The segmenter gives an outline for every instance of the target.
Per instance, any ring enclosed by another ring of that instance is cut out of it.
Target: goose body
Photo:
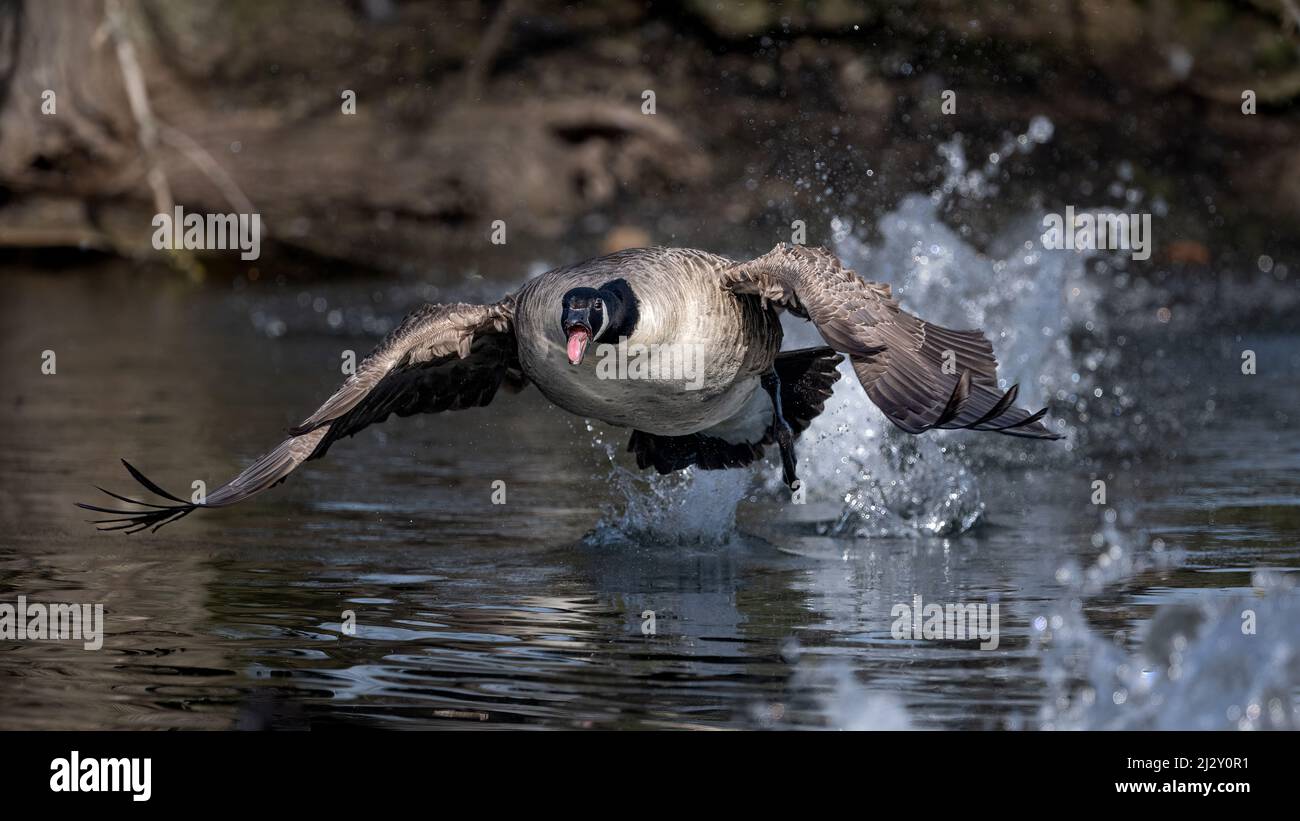
[[[1046,409],[1031,413],[1015,405],[1018,389],[1000,389],[992,347],[981,331],[957,331],[929,323],[901,309],[887,286],[863,280],[827,250],[783,245],[753,260],[739,261],[693,249],[652,248],[625,251],[545,272],[494,304],[423,305],[415,310],[359,364],[355,373],[282,442],[199,503],[171,495],[124,461],[134,479],[169,503],[146,502],[103,491],[134,509],[79,505],[115,517],[96,521],[102,529],[132,531],[159,527],[199,509],[238,503],[281,482],[303,461],[323,457],[335,442],[390,417],[487,406],[502,387],[515,391],[534,384],[552,403],[572,413],[632,430],[628,446],[639,466],[664,473],[690,467],[708,470],[745,467],[762,457],[767,445],[778,445],[786,484],[797,486],[794,440],[822,410],[840,374],[836,366],[847,357],[863,389],[892,422],[907,433],[962,428],[1037,439],[1060,439],[1040,421]],[[783,310],[814,323],[827,347],[781,352]]]
[[[722,270],[732,261],[710,253],[680,249],[634,249],[579,265],[552,270],[527,283],[517,295],[514,316],[520,364],[524,373],[551,402],[576,415],[655,434],[677,436],[696,433],[732,420],[751,406],[767,407],[758,378],[771,369],[782,339],[779,317],[753,299],[739,299],[717,286]],[[556,309],[566,293],[577,287],[598,288],[614,278],[626,281],[637,303],[638,317],[630,336],[605,342],[576,366],[566,356],[566,339]],[[646,371],[663,363],[662,373],[639,379],[633,368],[623,368],[622,378],[613,364],[620,359],[640,359]],[[682,367],[672,372],[668,366],[680,363]]]

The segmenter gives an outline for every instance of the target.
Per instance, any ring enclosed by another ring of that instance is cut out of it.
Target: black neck
[[[624,337],[630,337],[635,330],[639,314],[637,304],[637,299],[631,288],[625,280],[619,279],[607,283],[598,290],[607,308],[608,314],[608,324],[599,341],[612,342]]]

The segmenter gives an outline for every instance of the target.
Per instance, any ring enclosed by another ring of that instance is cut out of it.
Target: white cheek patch
[[[609,323],[608,315],[606,311],[602,310],[602,320],[600,328],[593,333],[593,341],[601,338]]]

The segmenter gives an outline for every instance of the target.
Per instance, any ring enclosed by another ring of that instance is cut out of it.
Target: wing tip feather
[[[122,518],[89,520],[100,531],[123,531],[128,536],[146,529],[156,533],[162,527],[187,516],[195,510],[206,505],[180,499],[160,487],[127,461],[121,458],[122,463],[135,480],[149,492],[178,504],[164,505],[134,499],[96,486],[98,490],[119,501],[139,507],[153,508],[149,510],[134,510],[103,507],[80,502],[73,503],[79,508],[93,512],[110,514]]]

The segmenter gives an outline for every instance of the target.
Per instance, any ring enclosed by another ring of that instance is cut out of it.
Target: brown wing
[[[359,364],[356,371],[318,410],[289,432],[299,436],[329,423],[330,431],[313,457],[321,456],[330,443],[386,419],[392,412],[401,416],[487,405],[504,379],[522,380],[512,328],[513,298],[492,305],[426,305],[413,311],[380,345]]]
[[[518,364],[513,326],[513,296],[492,305],[426,305],[414,311],[359,364],[355,373],[312,415],[289,431],[290,437],[258,459],[228,483],[211,492],[201,505],[184,500],[165,491],[123,460],[130,474],[150,491],[175,504],[160,504],[138,501],[106,490],[102,491],[116,499],[150,509],[142,511],[108,508],[78,503],[81,508],[122,517],[95,521],[102,529],[132,532],[151,527],[156,529],[201,507],[222,507],[238,503],[284,480],[302,462],[323,456],[333,442],[387,419],[392,413],[403,416],[487,405],[503,383],[516,390],[527,384]]]
[[[966,428],[1031,438],[1060,439],[1040,422],[1047,409],[1032,413],[1014,405],[1018,385],[1003,393],[997,386],[997,362],[988,339],[979,330],[957,331],[926,322],[900,309],[888,286],[863,280],[826,249],[782,244],[764,256],[728,267],[722,275],[722,285],[735,293],[757,295],[812,321],[828,344],[850,356],[854,370],[870,398],[899,428],[914,434],[935,428]]]

